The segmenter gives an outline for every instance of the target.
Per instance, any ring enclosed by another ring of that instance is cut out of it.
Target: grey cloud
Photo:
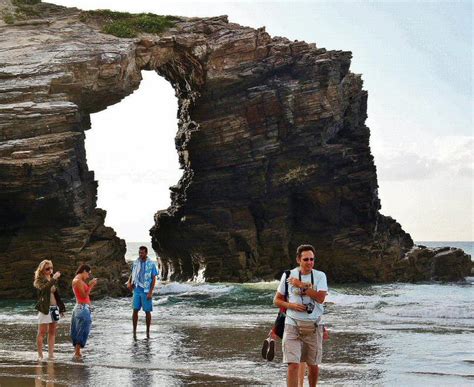
[[[416,180],[429,178],[435,174],[439,169],[439,164],[436,160],[423,157],[414,153],[406,152],[400,152],[398,155],[389,157],[385,156],[378,157],[376,160],[378,174],[378,178],[381,180],[391,181]]]
[[[379,180],[390,181],[398,181],[421,180],[428,179],[436,176],[447,175],[454,177],[473,178],[474,174],[474,160],[473,156],[474,140],[472,137],[466,137],[454,144],[442,138],[437,139],[433,144],[424,144],[420,146],[420,152],[409,151],[403,148],[380,151],[375,156],[375,160],[377,168]]]

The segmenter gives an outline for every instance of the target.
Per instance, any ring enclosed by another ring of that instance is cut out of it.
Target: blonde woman
[[[53,263],[49,260],[43,260],[39,265],[35,272],[34,279],[34,286],[37,290],[38,296],[36,307],[38,311],[38,326],[37,341],[38,359],[43,360],[43,344],[44,336],[48,333],[48,359],[54,359],[54,349],[57,324],[59,320],[59,316],[64,314],[65,310],[64,303],[61,301],[57,287],[58,280],[60,276],[60,271],[53,274]]]

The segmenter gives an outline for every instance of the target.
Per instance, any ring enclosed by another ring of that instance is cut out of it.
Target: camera
[[[306,306],[306,310],[308,314],[310,314],[314,311],[314,307],[315,307],[313,303],[309,303],[307,304],[303,304]]]

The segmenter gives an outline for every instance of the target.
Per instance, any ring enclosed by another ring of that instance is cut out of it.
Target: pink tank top
[[[82,304],[89,304],[91,303],[89,295],[90,289],[90,287],[86,284],[84,282],[85,294],[86,292],[86,297],[82,298],[78,293],[78,291],[76,291],[76,287],[73,287],[73,290],[76,297],[77,303]]]

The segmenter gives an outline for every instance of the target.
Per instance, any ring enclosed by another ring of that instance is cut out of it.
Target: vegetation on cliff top
[[[119,12],[108,10],[96,10],[92,11],[83,11],[79,19],[84,22],[95,21],[99,23],[102,27],[102,32],[123,38],[131,38],[135,37],[140,33],[149,33],[158,34],[173,26],[178,18],[171,16],[162,16],[149,13],[132,14],[124,12]]]
[[[169,28],[173,27],[175,23],[179,18],[171,16],[165,16],[148,13],[133,14],[125,12],[118,12],[105,9],[101,10],[82,11],[79,19],[83,22],[90,22],[95,23],[101,27],[102,32],[124,38],[131,38],[135,37],[140,33],[146,33],[157,34],[162,32]],[[2,12],[0,16],[6,24],[13,24],[20,21],[44,17],[46,9],[57,7],[64,9],[64,7],[49,5],[41,2],[41,0],[11,0],[14,9]]]
[[[40,13],[36,5],[41,3],[41,0],[12,0],[12,4],[14,7],[14,12],[3,12],[2,17],[3,21],[7,24],[12,24],[16,22],[25,20],[40,16]]]

